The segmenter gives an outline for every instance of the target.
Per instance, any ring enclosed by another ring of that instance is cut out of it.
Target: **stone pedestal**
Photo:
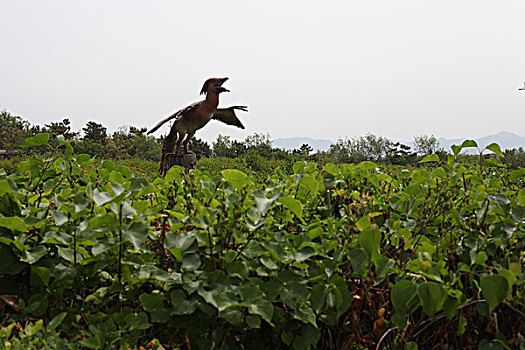
[[[167,160],[167,165],[168,171],[172,166],[177,165],[183,167],[187,171],[188,171],[192,169],[196,169],[196,165],[197,159],[196,154],[192,152],[189,152],[185,154],[168,154],[166,158]]]

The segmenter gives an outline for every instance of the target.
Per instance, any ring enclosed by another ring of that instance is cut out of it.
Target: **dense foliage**
[[[0,345],[9,348],[35,347],[112,349],[144,346],[193,349],[321,348],[325,349],[406,347],[500,348],[519,347],[524,331],[524,300],[525,169],[492,168],[493,161],[470,164],[456,163],[453,156],[441,163],[436,155],[426,157],[420,169],[388,168],[369,162],[339,165],[327,164],[320,169],[314,163],[296,162],[290,175],[279,170],[272,176],[250,176],[237,169],[219,170],[217,176],[199,170],[186,174],[176,166],[162,179],[148,180],[135,176],[130,169],[107,160],[95,161],[88,155],[73,156],[73,147],[61,137],[53,147],[48,134],[39,134],[25,141],[25,147],[44,147],[48,150],[19,163],[19,173],[0,176],[0,271],[3,314]],[[457,152],[473,143],[467,142],[453,150]],[[490,148],[501,155],[497,144]]]
[[[217,157],[236,167],[238,159],[251,169],[260,171],[285,165],[290,169],[295,162],[301,160],[315,161],[319,164],[334,163],[359,163],[365,161],[372,161],[384,164],[401,165],[415,165],[424,157],[431,154],[438,154],[442,160],[446,160],[447,152],[439,146],[439,141],[432,135],[423,135],[415,136],[413,142],[414,151],[407,145],[391,141],[385,137],[369,134],[350,138],[340,139],[327,150],[314,152],[310,145],[304,144],[293,150],[274,148],[269,134],[255,134],[247,136],[244,141],[232,140],[229,136],[219,135],[211,145],[195,137],[190,141],[189,148],[196,153],[198,159],[208,159],[207,164],[215,166]],[[49,123],[43,126],[33,125],[27,121],[4,110],[0,112],[0,152],[7,151],[9,157],[23,155],[19,147],[27,137],[33,136],[40,132],[44,132],[50,134],[50,143],[54,146],[58,145],[58,136],[63,135],[66,141],[72,145],[74,154],[86,154],[99,159],[110,159],[117,162],[135,160],[158,162],[160,160],[163,137],[157,138],[146,133],[147,129],[130,126],[122,126],[110,135],[103,125],[89,120],[80,132],[72,131],[69,119]],[[505,156],[502,161],[515,169],[525,166],[525,153],[523,148],[505,150]],[[476,157],[470,154],[458,156],[457,161],[471,163]],[[484,154],[486,158],[495,157],[495,154]],[[4,164],[11,170],[10,164]]]

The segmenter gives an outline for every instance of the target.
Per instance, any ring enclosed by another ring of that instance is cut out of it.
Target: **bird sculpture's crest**
[[[208,91],[210,87],[210,85],[220,79],[215,78],[211,78],[206,80],[201,90],[200,94],[207,94]]]
[[[213,80],[213,78],[211,79],[207,79],[204,84],[201,90],[200,94],[203,95],[201,94],[206,94],[209,86],[210,85],[212,80]]]

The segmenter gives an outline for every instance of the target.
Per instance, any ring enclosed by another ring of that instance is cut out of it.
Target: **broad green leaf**
[[[407,342],[404,347],[404,350],[418,350],[418,346],[416,342],[410,341],[412,342]]]
[[[477,251],[472,250],[470,253],[471,261],[471,265],[478,264],[476,265],[484,266],[485,262],[487,261],[488,257],[485,251],[475,252]]]
[[[291,345],[293,340],[294,336],[292,332],[282,332],[281,335],[281,339],[287,346]]]
[[[317,181],[312,175],[308,174],[304,174],[302,178],[300,179],[299,184],[303,185],[305,187],[309,190],[311,195],[314,196],[317,194],[318,190],[318,183]]]
[[[142,294],[138,297],[143,308],[150,313],[152,322],[157,322],[164,323],[168,321],[169,315],[169,311],[164,306],[164,299],[163,295],[159,294]]]
[[[42,294],[38,293],[39,294],[34,294],[29,298],[27,307],[25,311],[35,316],[36,317],[42,317],[46,312],[48,308],[49,302],[48,297],[46,294]]]
[[[377,261],[375,262],[376,270],[376,282],[380,282],[381,281],[388,276],[389,272],[391,273],[391,268],[395,265],[395,261],[382,255],[379,255]]]
[[[316,327],[317,327],[316,321],[316,317],[314,312],[307,304],[303,302],[299,306],[295,308],[293,313],[293,317],[303,322],[304,323],[309,323]]]
[[[454,156],[457,156],[459,154],[463,147],[458,145],[451,145],[451,148],[454,154]],[[449,161],[450,163],[450,158]]]
[[[183,267],[188,271],[193,271],[197,270],[200,266],[201,264],[201,260],[198,254],[194,253],[189,253],[191,254],[187,254],[183,255]]]
[[[242,324],[244,316],[239,307],[231,307],[219,312],[219,317],[223,318],[224,319],[228,322],[235,326],[238,326]]]
[[[225,268],[229,275],[233,277],[238,277],[242,279],[246,279],[248,277],[249,271],[247,266],[245,262],[243,261],[234,261],[236,262],[225,263]]]
[[[510,180],[513,181],[514,181],[522,177],[525,177],[525,168],[521,168],[516,170],[511,171]]]
[[[506,297],[511,299],[512,287],[516,281],[516,277],[514,276],[510,270],[502,269],[498,269],[498,273],[506,279],[508,283],[508,288]]]
[[[60,326],[66,317],[67,316],[67,312],[63,312],[58,314],[49,322],[49,323],[46,329],[47,329],[48,333],[50,331],[56,330],[55,329]]]
[[[172,166],[168,171],[165,176],[164,179],[166,183],[170,184],[174,182],[175,182],[179,183],[180,182],[182,178],[182,174],[184,173],[184,169],[180,166]]]
[[[518,262],[514,262],[509,264],[509,270],[515,277],[519,277],[521,274],[521,272],[522,268],[520,263]]]
[[[479,344],[478,350],[502,350],[509,349],[502,340],[498,339],[491,340],[490,343],[487,339],[483,339]]]
[[[13,252],[9,246],[0,243],[0,274],[4,274],[13,275],[19,274],[28,264],[21,263],[19,259]]]
[[[440,284],[433,282],[425,282],[418,285],[418,295],[420,299],[422,306],[423,310],[427,315],[431,317],[437,312],[441,310],[446,297],[446,293],[444,289]]]
[[[225,180],[235,189],[240,189],[246,186],[251,183],[251,181],[249,177],[244,173],[238,170],[232,169],[227,169],[222,171],[221,172],[221,173]]]
[[[457,335],[461,336],[462,335],[464,334],[466,328],[467,322],[466,318],[465,317],[461,315],[458,322],[458,326]]]
[[[372,225],[368,216],[362,216],[356,223],[356,225],[359,230],[361,232],[367,229]]]
[[[493,158],[487,158],[489,159],[485,159],[485,166],[492,167],[504,167],[504,165],[500,162]]]
[[[106,192],[102,191],[98,191],[100,190],[97,187],[93,192],[93,199],[97,206],[102,206],[107,203],[108,203],[112,200],[112,196]]]
[[[33,265],[32,267],[31,265],[31,270],[30,274],[31,284],[34,287],[45,286],[49,286],[50,276],[50,272],[48,268],[42,266],[38,267]]]
[[[525,188],[519,191],[517,197],[518,204],[521,206],[525,206]]]
[[[90,162],[91,164],[91,156],[90,156],[87,154],[79,154],[78,156],[77,154],[75,161],[76,159],[77,164],[82,165],[80,166],[88,165]]]
[[[320,338],[320,330],[316,327],[310,324],[301,325],[300,333],[294,337],[294,341],[293,344],[294,350],[304,350],[311,349],[311,347],[316,345]]]
[[[302,219],[302,212],[303,206],[301,202],[293,198],[289,197],[282,197],[277,200],[281,203],[287,208],[294,214],[301,219]]]
[[[21,146],[21,147],[25,148],[29,147],[45,145],[48,143],[50,135],[47,133],[39,133],[32,137],[27,138]]]
[[[29,229],[28,228],[24,222],[20,217],[0,217],[0,226],[5,227],[11,230],[16,231],[25,232]]]
[[[116,169],[116,167],[114,163],[112,161],[108,160],[103,160],[102,163],[102,167],[110,171],[112,171]]]
[[[193,253],[197,251],[198,246],[197,241],[195,235],[191,234],[168,235],[166,244],[168,248],[180,248],[183,254]]]
[[[375,163],[370,161],[364,161],[358,164],[359,167],[365,170],[373,170],[377,168],[379,166]]]
[[[118,218],[117,218],[113,215],[109,214],[106,214],[102,215],[96,216],[90,219],[88,223],[87,228],[89,230],[100,228],[104,226],[109,226],[116,225],[118,222]]]
[[[419,163],[434,162],[439,162],[440,160],[438,155],[436,154],[432,154],[424,157]]]
[[[360,275],[362,275],[364,266],[369,259],[369,254],[368,256],[364,249],[360,248],[354,248],[349,251],[348,254],[353,270],[359,274]]]
[[[1,180],[0,181],[0,196],[2,196],[7,193],[11,193],[12,191],[10,186],[9,185],[8,181],[4,179],[3,179]]]
[[[67,160],[70,160],[74,150],[71,144],[68,142],[64,140],[64,136],[62,135],[58,135],[58,139],[60,140],[60,146],[65,148],[65,150],[64,154]]]
[[[402,280],[393,285],[391,295],[392,303],[395,309],[399,312],[403,314],[407,314],[409,302],[415,297],[418,290],[418,286],[415,282],[407,280]]]
[[[293,168],[293,172],[294,174],[298,174],[302,173],[303,170],[306,166],[306,162],[304,161],[298,161],[294,163]]]
[[[491,144],[485,147],[487,149],[493,152],[499,156],[500,157],[504,157],[504,155],[501,150],[500,146],[496,143],[491,143]]]
[[[458,306],[459,306],[460,302],[458,299],[450,296],[447,296],[444,303],[443,304],[443,309],[448,319],[450,320],[456,315]]]
[[[42,245],[38,245],[31,250],[25,250],[22,252],[22,256],[21,261],[26,262],[30,264],[33,264],[40,260],[46,253],[48,249],[44,246]]]
[[[43,320],[39,320],[33,324],[31,322],[24,330],[24,331],[27,335],[32,336],[36,335],[43,327]]]
[[[323,284],[317,284],[312,288],[309,299],[312,307],[316,312],[318,315],[324,309],[325,305],[325,301],[327,293],[326,286]]]
[[[137,214],[137,212],[131,205],[128,201],[125,201],[122,206],[122,215],[124,218],[128,218],[130,219],[134,218]]]
[[[185,292],[179,289],[177,289],[170,292],[170,300],[173,306],[172,307],[173,313],[177,315],[189,315],[193,313],[196,309],[198,304],[197,300],[192,298],[188,298]]]
[[[247,324],[250,328],[259,329],[261,324],[261,319],[259,316],[255,315],[247,315],[246,318],[246,322]]]
[[[380,256],[379,247],[381,239],[381,233],[376,229],[368,229],[360,233],[358,240],[360,245],[366,252],[370,258],[371,262],[377,263]]]
[[[130,178],[132,175],[132,174],[128,167],[120,165],[117,167],[117,171],[121,174],[126,178]]]
[[[52,216],[54,217],[55,224],[58,226],[60,226],[68,222],[68,216],[65,212],[58,210],[56,210],[52,212]]]
[[[258,315],[263,319],[270,323],[273,316],[274,308],[271,302],[265,299],[256,299],[249,304],[248,309],[249,313]]]
[[[145,242],[148,236],[148,231],[147,227],[144,223],[140,222],[134,222],[128,226],[123,228],[123,232],[127,239],[133,244],[134,250],[138,251],[145,248]]]
[[[462,148],[475,147],[477,148],[478,146],[476,141],[472,140],[465,140],[462,144],[461,146]]]
[[[152,325],[148,322],[148,318],[146,313],[142,312],[133,312],[125,315],[126,323],[129,327],[130,330],[136,330],[134,329],[142,330],[149,329]]]
[[[253,194],[255,200],[258,211],[264,216],[268,210],[273,204],[276,198],[267,198],[266,194],[263,191],[259,190],[255,190]]]
[[[480,285],[484,298],[486,299],[489,307],[489,312],[492,312],[497,305],[506,297],[508,289],[508,283],[506,278],[500,275],[486,275],[481,278]]]

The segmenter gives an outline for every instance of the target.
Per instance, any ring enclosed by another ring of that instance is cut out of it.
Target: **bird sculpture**
[[[524,86],[518,89],[519,90],[525,90],[525,83],[524,81]]]
[[[173,152],[176,143],[175,154],[179,154],[182,142],[185,152],[189,154],[188,145],[189,141],[193,138],[195,132],[203,127],[212,119],[218,120],[229,125],[233,125],[243,129],[245,128],[235,114],[235,110],[239,110],[247,112],[247,106],[233,106],[226,108],[217,108],[219,103],[219,94],[223,92],[228,92],[230,91],[222,86],[229,78],[211,78],[206,80],[202,88],[201,93],[206,95],[205,100],[194,103],[174,113],[168,117],[162,120],[147,133],[150,134],[159,129],[162,125],[171,120],[175,119],[168,136],[164,139],[159,173],[165,174],[167,170],[167,155]]]

